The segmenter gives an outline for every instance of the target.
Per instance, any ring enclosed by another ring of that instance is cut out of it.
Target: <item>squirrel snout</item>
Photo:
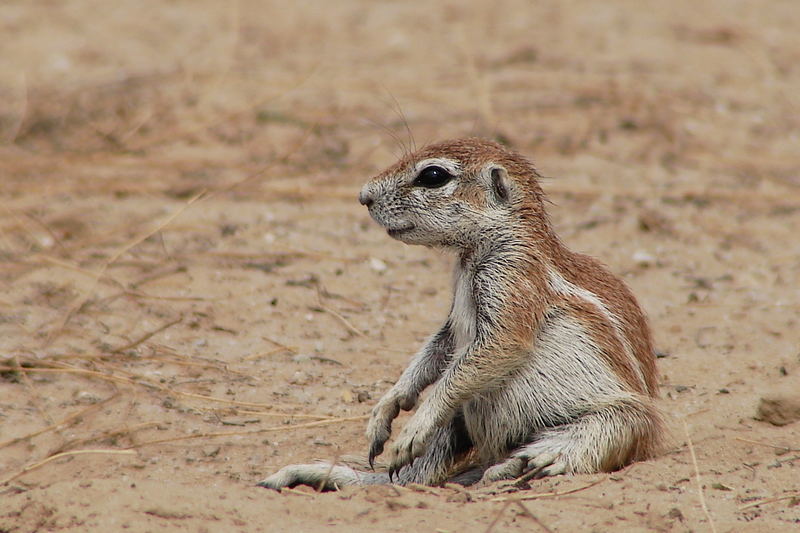
[[[368,185],[363,187],[359,194],[358,198],[360,203],[365,206],[370,207],[374,201],[374,196],[372,191],[370,190]]]

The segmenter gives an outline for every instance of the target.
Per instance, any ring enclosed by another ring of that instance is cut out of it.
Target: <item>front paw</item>
[[[391,434],[391,428],[393,420],[398,416],[400,409],[408,410],[412,408],[416,399],[412,395],[404,394],[397,394],[390,390],[378,403],[373,410],[372,414],[367,426],[366,435],[371,444],[368,459],[371,467],[375,458],[383,452],[385,443],[389,438]]]
[[[392,447],[392,457],[389,468],[390,479],[405,466],[411,465],[416,458],[421,456],[425,451],[435,431],[432,417],[419,416],[419,411],[407,424]]]

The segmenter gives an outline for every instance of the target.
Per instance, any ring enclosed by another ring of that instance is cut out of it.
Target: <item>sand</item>
[[[794,2],[444,2],[197,2],[8,2],[0,6],[0,434],[0,531],[644,531],[789,531],[800,526],[800,422],[775,425],[757,414],[762,399],[795,398],[800,388],[800,70],[799,11]],[[599,257],[629,283],[650,317],[660,355],[661,405],[669,417],[670,443],[662,457],[610,474],[564,476],[533,482],[528,490],[372,487],[320,494],[304,489],[277,494],[254,484],[283,465],[366,453],[365,417],[448,310],[450,258],[442,252],[404,245],[387,237],[355,200],[361,184],[409,147],[468,134],[499,139],[532,158],[543,175],[555,226],[571,248]]]

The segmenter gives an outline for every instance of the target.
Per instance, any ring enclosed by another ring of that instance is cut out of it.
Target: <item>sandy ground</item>
[[[800,423],[777,426],[755,418],[760,398],[800,389],[800,89],[800,11],[794,1],[562,2],[296,2],[147,1],[135,3],[17,1],[0,4],[0,401],[0,531],[661,531],[788,531],[800,528]],[[480,135],[498,138],[537,161],[557,227],[569,246],[601,258],[630,283],[650,317],[659,349],[663,410],[670,415],[671,443],[665,455],[610,475],[565,476],[536,482],[527,491],[373,488],[322,494],[301,490],[280,494],[255,487],[257,480],[289,463],[366,453],[365,416],[448,309],[450,257],[390,240],[354,199],[361,184],[410,144],[405,121],[418,145],[454,136]]]

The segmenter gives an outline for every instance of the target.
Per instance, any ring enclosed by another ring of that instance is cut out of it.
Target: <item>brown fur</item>
[[[458,139],[429,146],[408,155],[369,182],[361,191],[360,200],[389,234],[406,243],[448,248],[458,253],[452,310],[442,327],[417,354],[398,381],[376,404],[366,433],[371,442],[369,460],[382,453],[400,409],[411,409],[427,386],[432,390],[393,442],[388,475],[352,471],[340,466],[301,465],[287,467],[264,481],[264,486],[275,488],[300,483],[334,484],[385,483],[397,475],[400,483],[441,483],[465,457],[480,461],[479,472],[485,482],[517,476],[534,469],[541,475],[615,470],[633,461],[652,457],[659,448],[663,431],[661,418],[652,400],[659,394],[651,335],[644,314],[627,286],[593,258],[569,251],[554,233],[548,217],[537,171],[528,160],[493,142],[476,139]],[[431,166],[442,167],[432,174],[424,170]]]

